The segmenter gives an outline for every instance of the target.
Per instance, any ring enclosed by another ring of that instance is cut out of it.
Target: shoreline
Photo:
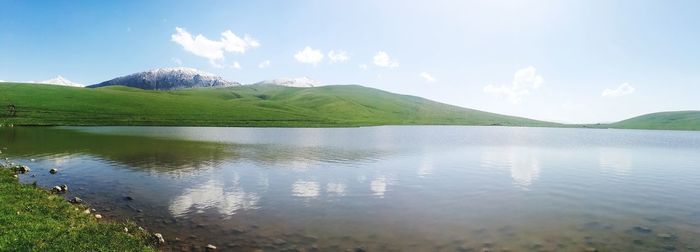
[[[90,206],[78,198],[67,200],[62,195],[61,189],[68,190],[67,186],[58,186],[51,191],[39,188],[30,184],[21,184],[18,179],[20,174],[31,173],[30,167],[12,164],[0,164],[0,221],[0,226],[4,227],[0,232],[0,250],[33,251],[158,251],[158,245],[165,242],[162,238],[158,239],[158,233],[152,234],[130,221],[105,220],[99,213],[92,212]]]
[[[49,127],[187,127],[210,128],[266,128],[273,129],[277,128],[282,129],[292,128],[307,129],[322,129],[326,128],[331,129],[356,128],[379,127],[395,126],[398,127],[425,126],[446,127],[479,127],[532,128],[576,129],[597,130],[632,130],[655,131],[667,131],[696,132],[700,131],[700,128],[673,128],[617,127],[607,124],[565,124],[553,126],[554,125],[518,125],[496,124],[444,124],[440,123],[432,124],[375,124],[371,123],[363,124],[314,124],[310,125],[302,124],[226,124],[222,125],[218,124],[82,124],[60,123],[34,124],[13,124],[4,122],[0,122],[0,129],[5,128],[26,128]]]

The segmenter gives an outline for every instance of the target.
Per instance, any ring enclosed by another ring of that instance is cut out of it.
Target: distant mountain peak
[[[194,68],[184,67],[164,67],[166,68],[161,68],[151,69],[145,72],[147,72],[153,74],[166,74],[179,73],[191,75],[212,76],[216,77],[216,75],[206,72]]]
[[[220,87],[237,86],[241,83],[228,81],[216,75],[193,68],[181,67],[173,67],[171,68],[159,68],[132,74],[120,77],[114,79],[90,86],[88,87],[99,87],[116,85],[120,85],[150,90],[166,90],[190,88],[211,87]]]
[[[59,85],[77,87],[83,87],[83,85],[76,83],[73,82],[67,79],[60,75],[59,75],[54,78],[48,80],[40,81],[39,81],[35,83],[48,84]]]
[[[0,80],[0,82],[14,82],[23,83],[42,84],[59,85],[63,86],[80,87],[85,87],[81,84],[77,83],[71,81],[60,75],[59,75],[54,78],[42,81],[12,81]]]
[[[308,77],[300,77],[298,78],[281,78],[261,81],[253,84],[262,84],[275,85],[293,87],[314,87],[322,85],[322,83],[316,80],[312,79]]]

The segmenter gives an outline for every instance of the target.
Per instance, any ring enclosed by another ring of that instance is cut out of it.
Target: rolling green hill
[[[448,105],[413,96],[401,95],[356,85],[342,85],[307,88],[298,88],[270,85],[253,85],[222,88],[177,90],[173,91],[152,91],[116,86],[93,89],[34,84],[2,83],[0,87],[0,124],[27,125],[171,125],[204,126],[296,126],[311,127],[334,126],[391,125],[426,124],[461,125],[555,126],[564,126],[558,124],[485,112]],[[10,103],[15,106],[15,116],[9,107]]]
[[[656,129],[679,130],[700,130],[700,111],[675,111],[673,112],[662,112],[643,115],[607,125],[609,127],[614,128],[637,129]]]

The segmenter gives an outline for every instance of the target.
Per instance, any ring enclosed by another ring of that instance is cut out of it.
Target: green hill
[[[172,125],[205,126],[298,126],[310,127],[333,126],[394,125],[427,124],[460,125],[555,126],[562,126],[558,124],[485,112],[448,105],[413,96],[401,95],[356,85],[342,85],[307,88],[298,88],[270,85],[256,85],[209,89],[192,89],[169,91],[152,91],[116,86],[91,89],[47,85],[12,83],[2,83],[0,87],[0,124],[27,125]],[[13,114],[10,104],[15,106]]]
[[[671,112],[663,112],[648,114],[632,118],[615,123],[607,125],[612,128],[639,129],[656,129],[679,130],[700,130],[700,111],[675,111]]]

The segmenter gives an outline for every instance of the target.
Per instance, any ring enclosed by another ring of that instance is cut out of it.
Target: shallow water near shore
[[[377,127],[324,129],[266,128],[144,127],[0,128],[0,156],[31,167],[32,171],[19,177],[22,183],[35,183],[44,188],[66,183],[70,189],[67,197],[79,196],[109,219],[132,219],[150,231],[163,233],[171,250],[200,250],[208,244],[215,244],[220,250],[245,251],[315,250],[330,251],[361,248],[370,251],[480,251],[485,248],[495,251],[581,251],[594,248],[600,251],[700,251],[700,132],[585,129],[436,126],[385,126]],[[55,176],[48,173],[51,167],[60,170]]]

